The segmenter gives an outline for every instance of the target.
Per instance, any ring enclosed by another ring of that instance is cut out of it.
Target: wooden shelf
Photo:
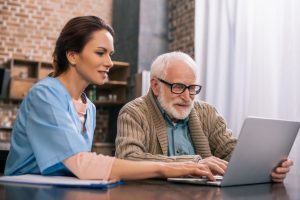
[[[7,69],[9,69],[10,73],[10,79],[8,95],[7,94],[4,98],[8,97],[6,98],[15,99],[23,99],[24,97],[33,85],[39,80],[45,77],[51,72],[53,71],[52,64],[47,62],[37,61],[33,60],[29,60],[22,58],[16,58],[14,57],[5,64]]]
[[[112,81],[122,81],[127,82],[127,79],[129,75],[129,63],[117,61],[113,61],[114,65],[110,70],[109,75],[109,80]]]
[[[100,89],[108,89],[110,90],[115,89],[121,87],[126,87],[128,85],[126,81],[109,81],[103,85],[100,86],[96,86]]]
[[[111,156],[113,156],[115,151],[115,145],[112,143],[104,143],[94,142],[93,144],[92,151],[97,153],[98,154],[106,155]]]
[[[93,145],[95,147],[114,147],[114,144],[112,143],[106,143],[98,142],[94,142]]]
[[[114,67],[112,68],[117,67],[129,67],[129,63],[120,61],[113,61]]]
[[[97,108],[98,112],[96,122],[95,136],[96,136],[94,141],[93,150],[99,153],[107,155],[114,155],[114,141],[116,136],[117,128],[117,118],[120,110],[128,101],[128,79],[130,66],[129,63],[117,61],[113,61],[114,66],[110,70],[108,75],[109,81],[103,85],[99,86],[91,86],[89,91],[94,91],[89,95],[92,97],[96,96],[93,102]],[[103,142],[110,142],[108,143],[101,143]],[[89,94],[89,92],[86,93]]]
[[[32,82],[36,82],[40,79],[34,78],[25,78],[15,77],[11,79],[13,80],[24,81]]]
[[[130,66],[128,62],[113,61],[113,66],[108,74],[109,78],[109,81],[103,85],[99,86],[90,85],[85,91],[90,100],[92,100],[97,108],[95,136],[97,132],[100,137],[95,137],[93,148],[99,153],[106,155],[113,155],[114,148],[114,144],[113,142],[115,138],[117,126],[116,121],[118,114],[122,106],[128,102],[128,79]],[[52,64],[46,62],[33,60],[29,60],[22,58],[12,58],[6,65],[7,71],[10,71],[8,89],[6,96],[2,98],[7,102],[14,101],[21,101],[33,85],[39,80],[43,78],[53,71]],[[12,128],[0,127],[0,130],[11,132]],[[102,141],[106,142],[108,143],[103,143]]]
[[[103,85],[127,85],[127,81],[122,81],[112,80],[110,81],[109,81]]]
[[[26,96],[28,92],[31,88],[37,81],[37,79],[35,78],[29,78],[25,79],[21,78],[12,78],[10,82],[9,97],[9,98],[14,99],[22,99]]]

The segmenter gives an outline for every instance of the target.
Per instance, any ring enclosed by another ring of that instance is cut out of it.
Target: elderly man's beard
[[[172,119],[180,120],[184,119],[188,117],[192,109],[194,104],[194,100],[186,101],[183,100],[179,98],[175,99],[171,101],[167,102],[166,99],[165,93],[160,91],[160,95],[157,96],[158,101],[162,107],[167,113],[170,117]],[[177,104],[182,105],[187,107],[183,109],[183,108],[179,111],[173,106]]]

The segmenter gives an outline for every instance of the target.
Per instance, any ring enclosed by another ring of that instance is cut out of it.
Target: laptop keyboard
[[[206,178],[208,177],[194,177],[178,178],[168,178],[169,181],[177,182],[188,183],[194,184],[209,185],[220,185],[222,180],[223,180],[223,176],[215,175],[217,176],[214,176],[216,180],[214,181],[210,181]]]

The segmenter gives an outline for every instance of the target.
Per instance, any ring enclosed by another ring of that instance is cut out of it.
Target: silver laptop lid
[[[220,186],[226,186],[248,184],[262,183],[271,181],[270,175],[275,166],[276,166],[283,160],[287,158],[299,130],[300,126],[300,122],[282,120],[268,119],[252,117],[245,118],[245,120],[240,133],[237,144],[232,155],[222,182]]]

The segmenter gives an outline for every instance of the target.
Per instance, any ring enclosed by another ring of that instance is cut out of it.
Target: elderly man
[[[227,128],[225,120],[220,116],[215,108],[207,103],[199,101],[195,101],[195,96],[201,91],[201,86],[197,84],[196,64],[192,58],[186,54],[181,52],[171,52],[159,56],[153,63],[151,67],[151,88],[146,96],[141,97],[134,100],[125,105],[119,113],[118,122],[118,129],[116,141],[116,156],[123,159],[161,161],[169,162],[192,161],[205,164],[211,169],[213,173],[223,174],[226,169],[228,161],[236,144],[236,138],[232,137],[232,131]],[[290,160],[287,160],[277,167],[272,174],[273,181],[278,182],[282,182],[290,167],[294,163]]]

